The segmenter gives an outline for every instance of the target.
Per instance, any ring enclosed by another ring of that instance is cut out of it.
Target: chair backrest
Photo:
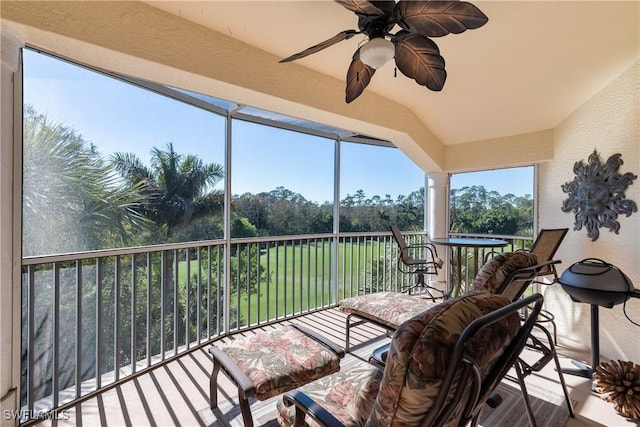
[[[568,228],[563,228],[559,229],[541,229],[537,237],[529,251],[537,256],[540,262],[552,260],[556,252],[568,231]],[[540,273],[541,275],[554,274],[557,276],[555,268],[551,266]]]
[[[539,261],[547,261],[552,259],[568,231],[568,228],[563,228],[561,229],[541,229],[529,252],[536,254]]]
[[[483,265],[476,276],[471,289],[478,290],[486,290],[492,293],[508,293],[512,300],[521,295],[524,290],[536,276],[528,277],[537,271],[534,267],[538,264],[538,259],[536,255],[525,251],[498,253]]]
[[[403,323],[394,334],[376,401],[370,414],[368,424],[375,425],[448,425],[464,425],[478,413],[479,409],[516,360],[526,342],[532,326],[528,321],[522,324],[518,310],[529,304],[536,303],[528,318],[538,315],[542,298],[540,294],[512,303],[507,297],[483,291],[472,291],[464,295],[447,300]]]
[[[398,268],[402,273],[437,274],[438,270],[443,265],[443,261],[438,257],[436,247],[432,244],[427,242],[408,245],[401,232],[397,226],[391,225],[390,227],[392,234],[398,245],[399,249],[398,264]]]
[[[399,256],[404,257],[408,256],[408,245],[401,232],[399,228],[395,225],[390,225],[390,228],[393,236],[398,245],[401,255]]]

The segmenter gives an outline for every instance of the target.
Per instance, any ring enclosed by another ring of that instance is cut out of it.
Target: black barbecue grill
[[[599,306],[610,308],[623,303],[632,297],[640,298],[640,291],[634,288],[630,279],[618,268],[602,260],[594,258],[588,258],[572,265],[556,280],[574,302],[586,303],[591,305],[591,360],[592,364],[590,367],[577,361],[571,361],[580,369],[562,369],[566,373],[585,377],[591,379],[593,372],[599,363],[599,325],[598,310]]]

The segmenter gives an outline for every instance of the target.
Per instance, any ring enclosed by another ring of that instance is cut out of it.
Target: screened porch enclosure
[[[23,265],[23,379],[22,408],[28,413],[33,414],[65,406],[173,359],[177,356],[206,345],[212,340],[237,331],[266,325],[331,307],[341,298],[381,291],[399,291],[414,283],[415,277],[401,274],[397,269],[398,249],[389,232],[335,235],[315,235],[262,239],[242,239],[227,246],[224,241],[218,241],[118,250],[25,259]],[[525,246],[530,240],[511,236],[509,250]],[[412,233],[406,236],[412,244],[424,241],[425,233]],[[465,272],[474,268],[473,252],[465,253]]]
[[[62,409],[98,394],[230,334],[296,318],[335,306],[341,298],[381,291],[402,291],[417,280],[397,270],[398,248],[388,229],[392,223],[402,229],[410,245],[426,241],[427,207],[425,173],[390,142],[349,131],[126,76],[109,74],[32,49],[24,49],[23,180],[21,422],[30,423],[47,411]],[[447,269],[431,280],[469,283],[486,252],[463,251],[455,256],[443,246],[440,257],[463,267],[458,272]],[[532,238],[512,233],[477,236],[508,239],[508,251],[527,247]],[[111,109],[109,103],[127,98],[131,102]]]

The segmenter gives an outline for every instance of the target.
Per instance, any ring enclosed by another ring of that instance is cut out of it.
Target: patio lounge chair
[[[441,302],[409,295],[405,293],[395,292],[379,292],[370,294],[343,299],[338,303],[340,310],[348,314],[346,320],[346,337],[345,348],[348,353],[350,346],[350,334],[352,328],[367,322],[371,322],[392,332],[403,322]],[[536,255],[526,252],[509,252],[496,255],[483,265],[474,280],[473,289],[486,289],[493,293],[505,294],[512,300],[520,297],[526,288],[537,275],[540,270],[547,267],[548,263],[538,264]]]
[[[350,329],[366,322],[371,322],[392,331],[408,319],[442,303],[423,299],[400,293],[383,292],[345,299],[339,302],[340,309],[348,314],[346,320],[346,351],[349,352]],[[519,300],[527,288],[543,271],[547,271],[551,266],[561,261],[555,260],[538,262],[536,254],[525,251],[517,251],[497,254],[483,265],[474,280],[471,292],[482,290],[506,296],[511,301]],[[522,360],[517,367],[518,380],[542,369],[550,360],[554,360],[570,415],[574,418],[574,411],[562,373],[553,341],[548,331],[537,322],[534,326],[548,338],[548,345],[532,334],[527,342],[528,347],[540,353],[539,359],[534,363],[528,363]],[[388,348],[384,346],[374,351],[374,358],[380,361],[387,357]],[[529,401],[525,400],[527,412],[531,421],[534,417]],[[527,389],[522,388],[524,395]],[[351,320],[355,317],[356,321]]]
[[[539,262],[552,261],[559,247],[568,231],[568,228],[561,228],[557,229],[541,229],[532,245],[530,249],[521,249],[523,251],[535,254]],[[539,318],[538,323],[550,323],[553,330],[553,342],[557,345],[557,329],[553,314],[542,308]],[[556,267],[557,262],[550,262],[547,267],[540,270],[534,283],[538,283],[548,285],[549,283],[538,280],[543,277],[552,275],[554,280],[558,278]],[[492,256],[496,255],[498,252],[491,251],[485,255],[485,260]],[[554,283],[553,279],[550,284]]]
[[[541,229],[537,237],[529,251],[537,256],[539,260],[543,261],[548,260],[552,260],[556,252],[568,231],[568,228],[563,228],[559,229]],[[554,344],[557,344],[557,330],[554,315],[548,311],[543,309],[540,314],[539,323],[550,323],[552,327]],[[538,277],[553,275],[553,279],[557,279],[558,275],[555,266],[551,264],[548,268],[541,271]],[[547,284],[549,283],[536,281],[538,283]],[[551,283],[555,283],[552,279]]]
[[[514,303],[507,297],[483,291],[472,291],[464,295],[446,300],[402,324],[394,334],[385,368],[359,360],[353,369],[341,371],[284,394],[277,404],[278,410],[277,416],[281,426],[303,426],[307,416],[323,426],[404,425],[452,426],[475,425],[485,404],[509,369],[516,363],[538,315],[543,299],[539,293]],[[519,314],[522,307],[533,306],[523,323]]]

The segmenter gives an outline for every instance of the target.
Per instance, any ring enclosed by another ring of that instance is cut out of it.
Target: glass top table
[[[429,241],[436,245],[446,246],[451,248],[451,255],[450,264],[451,266],[448,283],[448,295],[453,296],[462,294],[462,248],[472,248],[474,253],[473,278],[477,275],[481,265],[481,260],[479,256],[480,249],[488,249],[504,247],[509,244],[507,241],[499,239],[469,238],[463,238],[450,237],[446,238],[433,238]],[[457,279],[454,284],[454,268],[455,270]],[[454,267],[454,258],[456,262]]]

